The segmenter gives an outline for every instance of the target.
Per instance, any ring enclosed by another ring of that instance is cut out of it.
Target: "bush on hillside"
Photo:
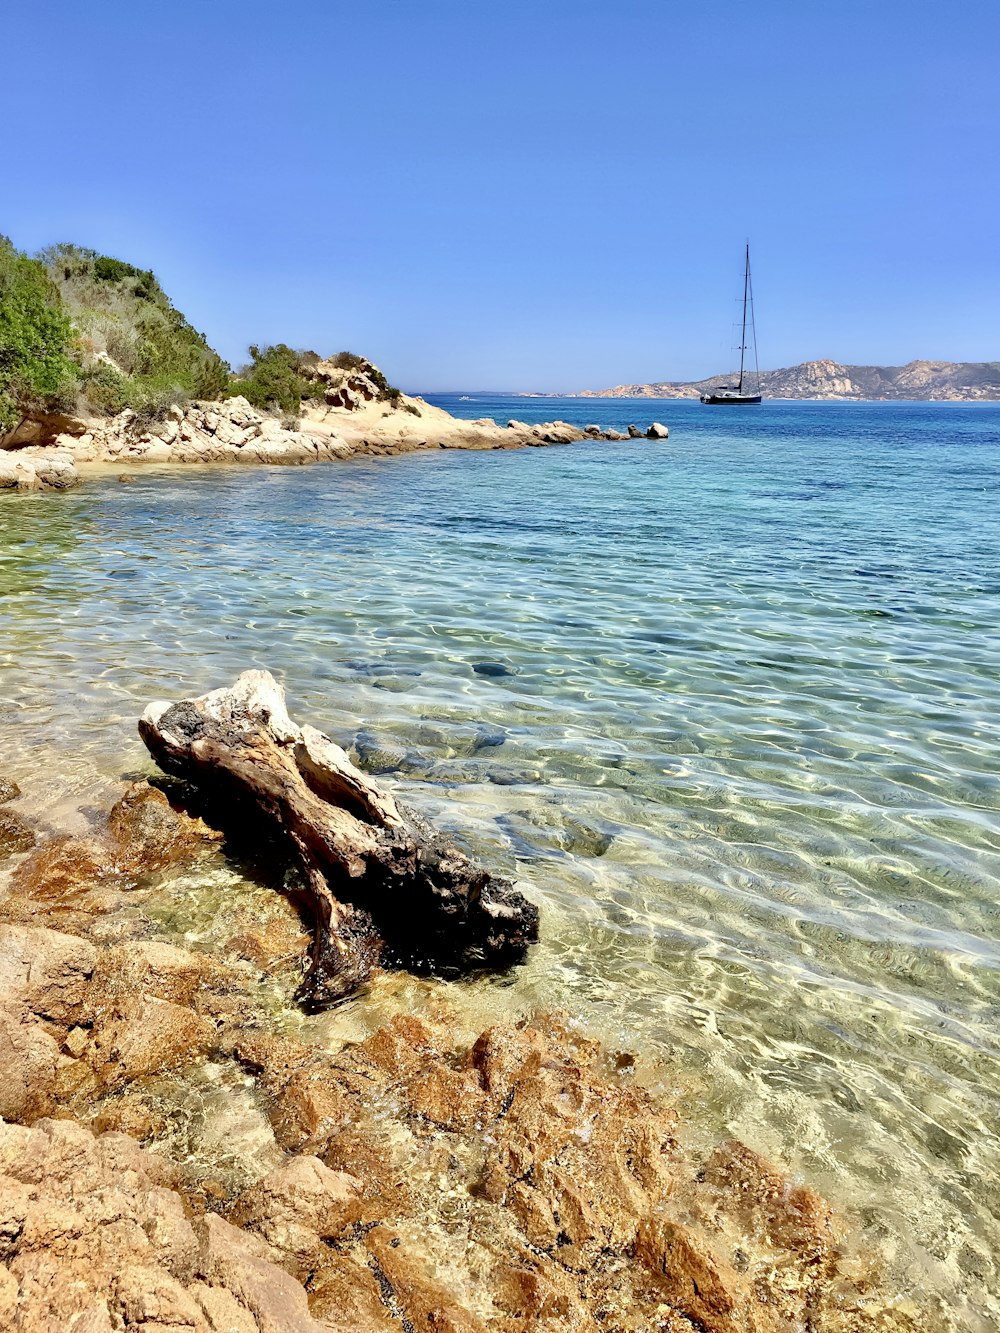
[[[174,403],[193,398],[216,398],[224,392],[229,381],[229,367],[171,303],[152,272],[82,247],[59,245],[42,252],[41,257],[62,298],[63,305],[79,332],[86,402],[97,412],[114,412],[128,406],[153,420]]]
[[[16,250],[7,238],[0,236],[0,434],[12,430],[30,411],[67,411],[75,401],[78,371],[70,355],[73,343],[72,324],[60,307],[59,293],[41,263]]]
[[[350,370],[367,369],[371,365],[365,358],[348,351],[341,351],[329,359],[337,369]]]
[[[228,396],[244,396],[255,408],[297,416],[303,400],[321,396],[321,386],[301,375],[301,367],[310,360],[317,361],[316,353],[300,352],[280,343],[272,346],[250,346],[249,351],[252,359],[231,381],[226,392]]]
[[[337,369],[361,371],[375,385],[382,400],[394,401],[400,397],[400,390],[388,382],[383,372],[366,358],[348,351],[341,351],[329,359]]]

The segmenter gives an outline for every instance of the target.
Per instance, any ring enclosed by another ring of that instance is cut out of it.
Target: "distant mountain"
[[[918,400],[957,401],[1000,400],[1000,362],[972,363],[953,363],[934,361],[913,361],[902,367],[845,365],[829,360],[818,360],[783,369],[760,372],[760,387],[764,396],[775,398],[839,400]],[[733,372],[697,382],[661,382],[646,384],[621,385],[600,391],[585,391],[578,396],[609,398],[627,397],[696,398],[705,392],[735,382],[736,376]]]

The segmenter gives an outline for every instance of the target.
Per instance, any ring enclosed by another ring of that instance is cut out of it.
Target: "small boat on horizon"
[[[748,242],[746,246],[741,336],[739,348],[740,352],[740,363],[738,384],[734,386],[725,385],[701,395],[699,400],[706,405],[748,405],[760,403],[759,375],[753,306],[752,286],[750,274],[749,247]],[[750,314],[750,322],[754,364],[754,393],[744,393],[745,363],[747,348],[747,323],[748,303]]]

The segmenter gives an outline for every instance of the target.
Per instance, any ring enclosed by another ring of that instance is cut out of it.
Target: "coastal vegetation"
[[[130,410],[143,424],[163,421],[170,409],[193,401],[243,397],[257,410],[295,418],[306,401],[330,402],[331,379],[343,381],[353,375],[364,377],[366,395],[388,403],[400,399],[400,393],[368,359],[346,350],[324,360],[315,351],[294,349],[283,342],[250,346],[250,361],[235,373],[170,300],[153,271],[85,247],[63,242],[32,256],[18,250],[6,237],[0,237],[0,435],[11,432],[28,417],[57,413],[109,418]]]
[[[12,429],[28,412],[57,410],[71,406],[76,400],[80,369],[72,357],[73,326],[61,304],[58,291],[43,263],[18,251],[6,237],[0,236],[0,433]]]
[[[56,290],[64,317],[70,319],[75,335],[74,355],[79,369],[82,405],[100,414],[112,415],[129,408],[152,419],[161,418],[170,406],[194,398],[217,398],[229,384],[230,368],[171,302],[153,272],[76,245],[62,244],[43,251],[39,256]]]
[[[287,414],[297,414],[304,400],[320,398],[322,386],[302,375],[301,370],[304,360],[312,354],[296,351],[281,342],[273,346],[249,346],[251,361],[229,380],[225,389],[225,396],[242,396],[256,408],[264,410],[279,410]]]
[[[225,391],[225,396],[242,396],[258,409],[296,416],[306,401],[331,401],[328,391],[333,384],[340,386],[353,375],[363,377],[378,400],[394,402],[400,398],[400,390],[389,383],[381,370],[365,358],[349,351],[342,351],[325,360],[312,350],[295,350],[283,343],[270,346],[250,346],[251,361],[232,377]]]

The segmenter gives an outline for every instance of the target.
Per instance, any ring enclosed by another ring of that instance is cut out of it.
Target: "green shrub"
[[[41,258],[60,292],[66,310],[81,335],[86,377],[85,398],[95,411],[115,411],[111,404],[121,402],[145,416],[160,417],[170,404],[194,398],[216,398],[226,390],[230,375],[229,367],[171,303],[152,272],[82,247],[59,245],[42,252]],[[117,367],[126,382],[124,386],[105,373]],[[114,362],[115,366],[100,365],[102,352]]]
[[[271,346],[250,346],[251,363],[240,370],[239,374],[231,380],[226,391],[227,396],[243,396],[255,407],[262,410],[279,411],[297,417],[303,400],[321,396],[321,387],[300,374],[301,368],[314,353],[298,352],[282,343]]]
[[[85,372],[83,382],[83,394],[87,404],[94,411],[107,415],[115,415],[130,406],[130,385],[128,379],[110,366],[103,364]]]
[[[379,390],[381,400],[395,401],[400,397],[401,391],[394,386],[390,385],[382,371],[376,367],[369,364],[366,374]]]
[[[352,370],[368,368],[370,364],[366,359],[358,355],[348,351],[341,351],[331,358],[332,363],[337,369]]]
[[[75,401],[78,373],[70,354],[73,342],[72,324],[60,307],[59,293],[42,264],[15,249],[7,238],[0,236],[0,433],[12,430],[29,411],[68,410]]]

